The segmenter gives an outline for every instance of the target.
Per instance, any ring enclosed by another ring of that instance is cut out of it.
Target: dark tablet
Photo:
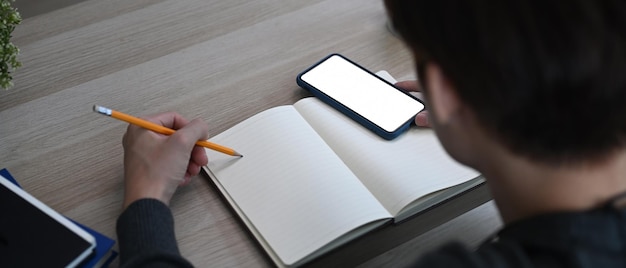
[[[91,255],[95,247],[95,238],[70,221],[0,175],[0,267],[75,267]]]

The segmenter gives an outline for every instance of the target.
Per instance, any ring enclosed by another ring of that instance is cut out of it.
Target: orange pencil
[[[94,112],[109,116],[131,124],[136,125],[141,127],[161,134],[168,135],[172,135],[175,131],[175,130],[153,123],[149,121],[125,114],[121,112],[97,105],[94,105],[93,108]],[[196,142],[196,145],[204,147],[213,150],[226,154],[233,156],[244,157],[233,149],[204,140],[200,141]]]

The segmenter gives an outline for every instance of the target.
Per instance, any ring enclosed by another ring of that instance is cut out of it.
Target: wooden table
[[[339,52],[374,71],[385,69],[400,80],[413,77],[413,62],[407,49],[386,28],[386,14],[381,0],[317,0],[295,1],[270,0],[254,1],[241,0],[221,1],[183,0],[90,0],[27,19],[15,30],[13,41],[21,50],[20,60],[24,65],[14,75],[15,88],[0,92],[0,167],[6,167],[30,193],[61,213],[114,238],[115,222],[121,211],[123,173],[121,140],[126,124],[92,113],[92,105],[98,104],[136,115],[143,115],[172,110],[190,118],[201,118],[208,122],[214,135],[267,108],[292,103],[308,94],[294,83],[297,73],[329,53]],[[191,185],[180,189],[171,204],[176,219],[176,231],[182,253],[199,267],[252,266],[270,266],[262,253],[203,177],[196,177]],[[410,227],[396,228],[391,234],[366,237],[333,253],[313,264],[353,265],[368,259],[484,202],[489,198],[484,186],[422,215]]]

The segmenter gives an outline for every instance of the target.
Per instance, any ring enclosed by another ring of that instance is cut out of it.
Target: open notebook
[[[432,130],[414,127],[394,140],[386,141],[315,98],[304,98],[293,105],[276,107],[259,113],[209,140],[234,148],[245,157],[232,157],[208,150],[209,164],[204,169],[216,186],[278,266],[297,266],[390,221],[398,222],[440,201],[480,184],[482,180],[477,172],[458,164],[445,153]]]

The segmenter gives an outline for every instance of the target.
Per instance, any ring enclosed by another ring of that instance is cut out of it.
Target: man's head
[[[514,153],[536,160],[556,162],[590,160],[601,158],[626,145],[626,2],[621,0],[386,0],[386,5],[394,26],[415,55],[421,80],[428,86],[429,78],[419,66],[437,66],[434,75],[441,74],[453,89],[453,95],[473,112],[484,130]],[[432,103],[433,92],[426,86],[425,90],[432,107],[438,103]]]

